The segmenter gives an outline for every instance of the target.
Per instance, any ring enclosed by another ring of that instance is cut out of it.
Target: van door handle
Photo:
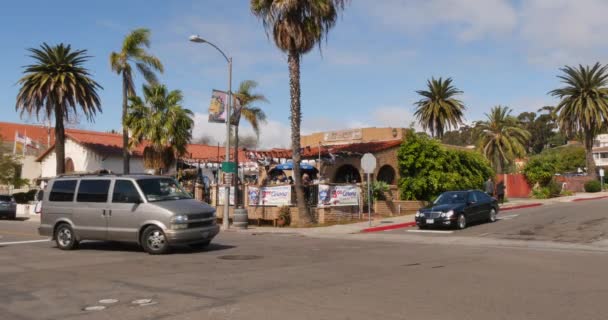
[[[113,215],[112,214],[112,210],[110,208],[109,212],[109,216]]]
[[[102,211],[102,215],[105,216],[106,215],[106,211],[104,208]]]

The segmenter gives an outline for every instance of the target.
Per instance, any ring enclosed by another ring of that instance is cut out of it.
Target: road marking
[[[0,235],[15,235],[20,236],[37,237],[41,237],[41,236],[37,234],[27,233],[16,232],[6,231],[0,231]]]
[[[420,233],[432,233],[445,234],[449,234],[455,232],[453,231],[449,231],[431,230],[407,230],[407,232]]]
[[[32,240],[24,241],[6,242],[0,242],[0,246],[7,245],[23,244],[30,243],[47,242],[52,240],[50,239],[47,239],[43,240]]]
[[[501,220],[509,220],[514,218],[520,215],[518,214],[512,214],[514,215],[510,215],[502,216],[496,219]]]

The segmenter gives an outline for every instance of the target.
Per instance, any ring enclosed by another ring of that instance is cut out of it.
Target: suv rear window
[[[49,196],[49,201],[62,202],[69,202],[73,201],[75,190],[76,188],[77,180],[60,180],[54,182],[52,188],[51,192]]]
[[[110,183],[110,180],[81,180],[79,186],[77,198],[77,202],[107,202]]]

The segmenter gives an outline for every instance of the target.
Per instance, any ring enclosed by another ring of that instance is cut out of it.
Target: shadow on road
[[[81,250],[104,251],[141,252],[139,253],[144,253],[142,247],[137,244],[124,242],[102,241],[85,241],[80,243],[78,249]],[[180,245],[172,246],[169,254],[190,254],[206,252],[221,251],[236,248],[236,246],[212,243],[205,247],[201,248],[184,245]]]

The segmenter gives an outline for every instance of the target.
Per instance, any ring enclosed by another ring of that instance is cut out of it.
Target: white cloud
[[[604,0],[529,0],[524,1],[520,11],[521,25],[520,33],[521,37],[526,44],[529,56],[531,62],[547,65],[557,65],[583,63],[593,63],[606,57],[606,50],[608,46],[605,40],[608,36],[608,20],[605,16],[605,12],[608,12],[608,2]]]
[[[390,106],[385,107],[381,107],[375,108],[372,112],[372,116],[373,124],[377,126],[394,127],[409,127],[412,122],[414,122],[414,127],[419,130],[420,128],[415,118],[411,112],[406,107]]]
[[[274,120],[268,120],[268,122],[261,125],[260,135],[259,148],[287,148],[290,144],[290,130],[287,125]],[[224,124],[208,122],[208,114],[202,113],[195,113],[194,119],[195,125],[193,131],[193,139],[195,140],[200,137],[207,136],[212,137],[215,142],[223,143],[225,140],[226,132],[226,128]],[[243,136],[256,135],[250,125],[244,123],[239,128],[239,136]]]
[[[361,9],[379,20],[383,24],[389,27],[398,29],[404,32],[415,34],[423,32],[430,27],[450,25],[444,29],[455,33],[458,38],[464,41],[476,40],[488,36],[506,34],[510,33],[516,27],[517,19],[516,11],[508,0],[436,0],[418,1],[384,0],[382,1],[369,1],[361,2]]]

